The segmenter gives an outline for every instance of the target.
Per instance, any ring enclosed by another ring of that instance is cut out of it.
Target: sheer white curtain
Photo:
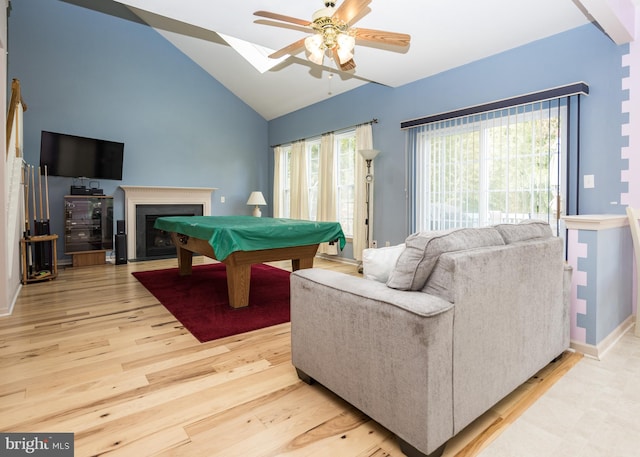
[[[307,155],[304,141],[299,141],[292,144],[291,155],[291,171],[290,200],[291,204],[290,217],[294,219],[309,219],[308,185],[307,178]]]
[[[337,199],[336,190],[336,178],[334,148],[334,136],[332,132],[328,134],[322,135],[321,139],[319,161],[319,177],[318,200],[316,220],[321,221],[337,221],[336,201]],[[322,253],[338,253],[330,248],[328,243],[321,243],[317,252]]]
[[[273,200],[273,216],[277,218],[279,217],[283,217],[283,200],[284,191],[282,171],[282,164],[284,160],[283,156],[285,152],[281,146],[276,146],[274,149],[274,176],[273,193],[274,197]]]
[[[365,180],[366,172],[366,163],[358,151],[362,149],[373,149],[372,132],[371,124],[364,124],[356,127],[355,176],[354,217],[353,251],[354,258],[360,262],[362,259],[362,252],[366,247],[366,227],[365,222],[367,218],[366,209],[366,184]],[[374,188],[372,182],[369,190],[371,191],[370,200],[369,227],[372,228],[373,214],[373,200]],[[373,239],[373,230],[370,229],[370,239]],[[372,162],[371,170],[373,174],[373,162]]]

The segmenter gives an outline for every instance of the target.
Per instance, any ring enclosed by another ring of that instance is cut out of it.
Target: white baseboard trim
[[[633,327],[635,320],[635,316],[631,315],[624,321],[597,345],[592,345],[571,340],[570,347],[576,351],[593,358],[600,361],[605,355],[618,341],[623,335]]]
[[[11,302],[9,304],[9,308],[4,308],[0,309],[0,317],[8,316],[12,314],[19,295],[21,290],[23,286],[21,283],[16,290],[16,292],[12,298]]]
[[[317,254],[316,257],[331,261],[353,265],[358,265],[359,261],[358,263],[355,259],[344,258],[344,257],[330,255],[321,253],[322,254]]]

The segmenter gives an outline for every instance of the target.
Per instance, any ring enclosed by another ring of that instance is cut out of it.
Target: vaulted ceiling
[[[500,52],[583,25],[595,19],[617,43],[615,33],[633,32],[633,25],[625,24],[625,11],[614,10],[606,0],[372,0],[354,26],[410,34],[412,42],[407,50],[358,42],[355,51],[356,69],[350,72],[341,72],[335,68],[333,60],[326,59],[322,67],[307,61],[304,51],[276,63],[265,56],[308,35],[307,31],[298,26],[279,23],[255,16],[254,11],[264,10],[310,21],[312,13],[324,6],[323,0],[241,0],[224,2],[212,0],[113,0],[127,6],[131,11],[163,36],[267,120],[275,118],[371,82],[392,87],[397,87]],[[640,4],[640,0],[617,0],[618,5]]]

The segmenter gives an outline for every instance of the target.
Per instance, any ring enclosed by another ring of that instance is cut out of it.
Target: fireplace
[[[146,233],[150,224],[152,228],[156,218],[160,216],[195,215],[211,216],[211,203],[212,193],[217,188],[165,187],[137,186],[120,186],[125,192],[125,216],[128,260],[140,260],[173,256],[175,251],[168,255],[167,238],[169,234],[153,232],[149,237]],[[150,256],[147,251],[149,243],[151,252]]]
[[[145,247],[144,258],[156,258],[174,256],[176,252],[171,238],[170,233],[160,230],[154,228],[155,221],[160,216],[154,215],[147,215],[145,223]]]
[[[157,205],[136,205],[136,260],[147,260],[174,257],[176,256],[176,250],[173,244],[169,233],[154,228],[155,221],[158,217],[169,216],[196,216],[203,215],[203,210],[202,205],[194,204],[175,204]]]

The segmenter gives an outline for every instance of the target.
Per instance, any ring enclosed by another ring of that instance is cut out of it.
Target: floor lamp
[[[371,165],[374,158],[378,155],[380,151],[375,149],[362,149],[358,151],[365,161],[367,169],[367,173],[365,177],[365,201],[366,205],[365,218],[365,248],[370,248],[371,227],[370,218],[371,185],[373,182],[373,175],[371,171]],[[360,265],[359,272],[362,272],[362,265]]]

